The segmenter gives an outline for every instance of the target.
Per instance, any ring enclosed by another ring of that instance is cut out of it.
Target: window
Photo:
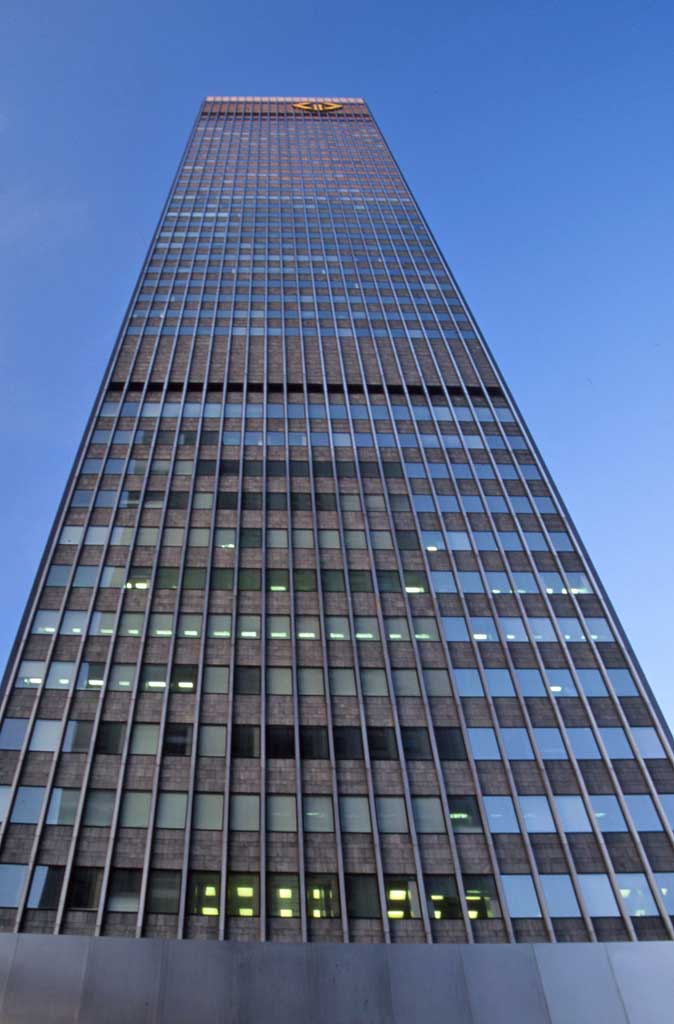
[[[56,866],[36,865],[33,875],[27,901],[27,909],[57,910],[64,874],[64,868]]]
[[[74,825],[80,794],[80,789],[65,789],[56,787],[52,789],[50,800],[45,821],[48,825]]]
[[[375,875],[347,875],[345,879],[347,909],[348,917],[356,919],[380,919],[380,909],[378,889]]]
[[[125,791],[122,800],[119,823],[122,828],[147,828],[149,821],[151,795],[150,791]]]
[[[342,760],[363,760],[363,755],[361,733],[360,728],[353,726],[335,726],[333,729],[333,734],[336,758]]]
[[[484,804],[489,828],[492,833],[519,833],[519,826],[512,799],[507,796],[484,796]]]
[[[231,873],[228,878],[227,887],[227,916],[254,917],[259,917],[259,880],[257,874],[247,874]]]
[[[133,726],[130,745],[130,753],[134,755],[154,755],[157,751],[159,736],[159,726],[151,724],[138,723]]]
[[[328,746],[328,731],[323,726],[317,725],[302,725],[300,728],[300,748],[303,760],[326,760],[330,757]]]
[[[23,864],[4,863],[0,865],[0,907],[14,908],[18,906],[19,897],[23,887],[26,876],[27,866]]]
[[[187,909],[188,913],[205,916],[219,916],[220,878],[219,873],[211,872],[196,871],[190,873],[188,884]]]
[[[147,909],[149,913],[156,913],[177,914],[179,910],[181,871],[155,869],[150,871],[148,884]]]
[[[27,824],[35,824],[39,817],[46,788],[35,786],[18,786],[16,792],[10,820],[12,823]]]
[[[199,725],[199,737],[198,752],[200,757],[224,757],[226,753],[226,725]]]
[[[494,730],[490,728],[468,728],[467,730],[470,747],[474,758],[477,760],[500,760],[500,754]]]
[[[537,918],[541,916],[540,908],[531,876],[527,874],[506,875],[502,873],[501,880],[509,913],[512,918]]]
[[[466,752],[460,728],[455,727],[436,727],[434,731],[440,759],[445,761],[460,760],[466,760]]]
[[[619,917],[619,911],[608,877],[602,874],[579,874],[578,879],[581,891],[587,907],[588,912],[591,917]]]
[[[432,758],[430,743],[428,732],[425,728],[419,727],[402,727],[401,731],[403,747],[405,757],[408,761],[431,760]]]
[[[87,794],[84,810],[83,824],[87,826],[109,827],[112,821],[115,799],[115,790],[90,789]]]
[[[616,797],[609,795],[591,795],[590,800],[593,814],[598,826],[602,832],[623,832],[627,830],[626,824]]]
[[[93,867],[75,867],[71,875],[67,901],[68,908],[74,910],[96,910],[99,902],[103,872],[101,868]]]
[[[446,875],[426,875],[424,880],[428,903],[429,915],[432,920],[460,919],[462,915],[455,877]]]
[[[417,918],[421,916],[417,882],[413,879],[408,877],[386,876],[385,881],[385,888],[387,911],[387,917],[392,920]]]
[[[252,725],[234,725],[232,731],[232,757],[251,758],[258,758],[260,755],[260,740],[259,727]]]
[[[482,825],[476,798],[472,796],[449,795],[448,799],[450,819],[454,833],[482,833]]]
[[[267,876],[267,891],[268,911],[269,917],[292,918],[299,917],[300,912],[299,901],[299,888],[297,875],[291,874],[272,874]]]
[[[374,727],[368,727],[367,732],[370,755],[373,760],[397,760],[397,750],[394,731],[392,728]]]
[[[555,802],[557,811],[562,827],[565,832],[588,832],[593,831],[582,800],[580,796],[568,796],[555,796]]]
[[[658,916],[659,912],[652,894],[644,875],[640,873],[616,873],[616,880],[624,906],[630,916],[635,917]]]
[[[540,881],[548,911],[552,918],[567,918],[580,917],[581,914],[570,877],[565,874],[540,874]]]
[[[463,880],[468,916],[470,920],[497,918],[501,916],[500,907],[497,896],[494,880],[491,875],[477,875],[463,874]]]
[[[214,793],[196,793],[194,798],[193,825],[194,829],[214,831],[220,831],[223,827],[224,797],[220,794]]]
[[[408,833],[407,814],[403,797],[375,797],[378,828],[381,833]]]
[[[444,834],[446,830],[441,802],[438,797],[430,796],[414,796],[412,800],[413,814],[417,833]]]
[[[303,821],[305,832],[334,832],[334,822],[332,800],[330,796],[305,795],[303,799]]]
[[[307,914],[309,918],[335,918],[339,916],[339,901],[337,881],[334,876],[308,874],[306,880]]]
[[[192,742],[192,725],[185,723],[177,723],[169,722],[166,726],[164,735],[163,752],[165,756],[188,756],[191,754]]]
[[[501,729],[501,734],[506,755],[509,761],[531,761],[534,757],[534,752],[526,729]]]
[[[654,804],[650,796],[646,794],[632,794],[624,796],[627,807],[637,830],[646,832],[651,831],[662,831],[662,825]]]
[[[339,801],[341,828],[342,832],[369,833],[371,828],[368,797],[364,796],[340,796]]]
[[[294,796],[277,795],[266,797],[267,827],[270,832],[297,832],[296,800]]]
[[[111,872],[107,900],[107,910],[112,912],[131,913],[137,913],[140,903],[140,895],[142,874],[141,870],[113,868]]]
[[[159,793],[156,817],[156,827],[160,829],[184,829],[186,824],[187,792],[174,792],[164,791]]]
[[[632,734],[640,754],[645,759],[656,759],[665,757],[665,752],[654,728],[650,727],[633,727]]]
[[[52,752],[57,749],[61,725],[60,720],[37,719],[34,724],[29,746],[29,750]]]
[[[260,797],[256,794],[233,794],[230,801],[230,829],[234,831],[258,831],[260,818]],[[220,821],[222,821],[222,810],[220,810]],[[202,798],[211,794],[201,794]]]
[[[286,759],[295,757],[294,731],[292,726],[278,725],[268,725],[266,729],[266,737],[267,757],[272,758]]]
[[[556,830],[547,797],[543,796],[519,796],[519,802],[527,833],[554,833]]]

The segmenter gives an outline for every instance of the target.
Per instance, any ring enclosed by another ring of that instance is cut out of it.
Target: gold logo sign
[[[304,101],[302,102],[294,103],[293,107],[297,109],[312,112],[325,112],[334,111],[342,108],[342,104],[333,102],[320,102]]]

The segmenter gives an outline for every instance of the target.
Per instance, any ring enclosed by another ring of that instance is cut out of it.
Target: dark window
[[[349,570],[349,584],[351,592],[373,592],[372,576],[368,570]]]
[[[313,592],[317,590],[317,585],[316,574],[314,570],[304,569],[294,569],[294,589],[299,592]]]
[[[167,756],[190,756],[192,747],[192,738],[193,726],[189,723],[175,723],[171,722],[166,725],[164,737],[163,750],[163,754]]]
[[[347,875],[345,879],[346,889],[347,913],[350,918],[364,918],[375,919],[380,917],[380,908],[379,897],[376,879],[374,875]]]
[[[301,726],[300,733],[301,754],[303,759],[328,759],[329,753],[327,731],[324,727],[314,726]]]
[[[332,511],[336,509],[336,498],[334,493],[328,492],[316,494],[316,503],[318,511]]]
[[[69,909],[80,910],[90,910],[97,909],[99,900],[103,873],[101,868],[93,867],[75,867],[70,880],[67,903]]]
[[[278,725],[268,725],[266,728],[266,752],[268,758],[273,758],[286,759],[295,757],[294,742],[294,730],[292,726]]]
[[[431,760],[432,758],[430,743],[427,729],[420,727],[403,727],[401,730],[404,753],[407,760]]]
[[[252,725],[234,725],[232,729],[232,757],[253,758],[258,758],[260,755],[260,746],[259,727]]]
[[[211,575],[211,590],[220,590],[231,591],[233,587],[233,570],[225,568],[213,568]]]
[[[274,510],[283,511],[287,509],[287,496],[285,493],[267,492],[267,506],[268,510]]]
[[[397,760],[397,751],[395,739],[395,734],[393,728],[373,727],[368,727],[367,732],[370,755],[373,760]]]
[[[435,732],[436,741],[441,760],[466,760],[466,751],[460,729],[453,727],[436,727]]]
[[[235,693],[242,694],[259,694],[261,687],[261,671],[260,667],[250,666],[235,666],[234,683]]]
[[[261,574],[260,569],[240,568],[239,572],[238,581],[239,590],[244,591],[259,591],[261,588]]]
[[[121,753],[123,747],[125,728],[125,723],[121,722],[102,721],[99,725],[95,746],[95,754],[117,754]]]
[[[344,575],[341,570],[325,569],[321,571],[321,582],[323,591],[328,592],[345,592],[345,586]],[[353,587],[352,580],[353,573],[350,573],[351,589],[357,589]],[[369,575],[369,573],[364,573],[362,575]]]
[[[333,730],[335,753],[336,759],[347,760],[363,760],[362,740],[360,728],[354,726],[336,726]]]

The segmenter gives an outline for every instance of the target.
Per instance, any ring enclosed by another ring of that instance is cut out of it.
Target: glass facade
[[[215,98],[204,100],[154,236],[60,508],[5,676],[0,733],[0,929],[40,932],[297,941],[503,942],[672,939],[674,774],[669,735],[537,450],[438,248],[364,101]]]

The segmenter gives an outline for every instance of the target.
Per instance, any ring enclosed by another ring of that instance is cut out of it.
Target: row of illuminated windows
[[[419,919],[422,915],[417,879],[406,876],[385,875],[384,880],[385,912],[389,920]],[[186,913],[218,917],[221,911],[221,877],[219,872],[198,871],[188,874]],[[297,874],[276,874],[266,876],[266,904],[268,917],[292,919],[300,917],[300,886]],[[547,912],[553,918],[580,918],[581,912],[574,886],[569,874],[540,874],[539,880]],[[450,875],[425,875],[424,882],[429,918],[434,921],[462,918],[456,878]],[[345,882],[347,917],[354,919],[381,919],[379,889],[374,875],[346,875]],[[616,880],[622,910],[632,917],[658,916],[659,912],[646,877],[641,872],[617,873]],[[462,875],[463,893],[470,921],[502,916],[492,875]],[[589,915],[594,918],[619,917],[621,909],[609,879],[605,874],[578,874],[577,882]],[[532,877],[528,874],[500,875],[508,913],[515,919],[542,917],[541,908]],[[259,875],[230,872],[227,883],[226,906],[227,916],[257,918],[260,913]],[[311,919],[340,917],[338,878],[328,875],[307,875],[305,881],[306,915]],[[178,914],[180,906],[181,871],[155,870],[149,872],[146,908],[147,913]],[[139,869],[112,869],[106,903],[107,912],[136,913],[140,910],[142,873]],[[98,910],[103,882],[102,867],[74,867],[65,903],[68,910]],[[33,870],[26,904],[29,909],[55,910],[58,906],[65,872],[60,866],[38,865]],[[0,869],[0,907],[17,907],[29,871],[26,864],[1,864]],[[667,913],[674,914],[674,873],[660,872],[653,876]]]
[[[518,834],[522,831],[518,809],[527,834],[551,834],[557,831],[547,796],[540,795],[519,796],[516,803],[510,796],[483,796],[486,825],[491,834]],[[556,795],[553,799],[561,830],[567,833],[592,833],[594,824],[603,833],[628,832],[628,824],[616,795],[589,795],[592,820],[580,795]],[[342,833],[370,834],[372,830],[369,799],[366,795],[339,796],[339,827]],[[330,795],[302,795],[302,819],[304,832],[334,833],[335,829],[333,800]],[[297,801],[294,795],[276,794],[265,797],[265,829],[271,832],[297,832]],[[479,834],[484,831],[476,797],[453,794],[447,797],[451,829],[458,834]],[[407,834],[409,830],[405,799],[401,796],[375,796],[377,832],[385,834]],[[187,826],[188,792],[160,791],[153,825],[160,829],[183,829]],[[142,790],[125,790],[121,798],[118,825],[123,828],[149,828],[153,793]],[[441,800],[436,796],[411,796],[415,830],[420,834],[446,834],[447,830]],[[260,794],[234,794],[230,795],[228,823],[229,830],[255,832],[260,830]],[[8,821],[15,824],[37,824],[44,804],[45,787],[25,785],[17,787]],[[82,821],[83,826],[111,827],[116,801],[116,790],[92,788],[86,793]],[[70,826],[75,825],[81,790],[58,787],[51,790],[44,824]],[[195,830],[222,830],[224,821],[224,799],[223,794],[195,792],[192,825]],[[649,794],[623,794],[623,798],[634,827],[641,832],[663,831],[663,824]],[[658,795],[668,824],[674,828],[674,793]],[[6,819],[12,792],[11,786],[0,786],[0,823]]]
[[[552,620],[544,617],[529,617],[526,621],[519,617],[472,616],[468,621],[462,616],[440,616],[439,625],[434,617],[413,616],[411,625],[406,617],[384,616],[383,621],[383,636],[389,643],[416,641],[438,642],[443,637],[448,642],[521,642],[559,642]],[[141,612],[122,612],[118,619],[114,612],[100,612],[68,611],[39,610],[33,618],[32,632],[37,634],[96,635],[141,636],[145,629],[145,614]],[[323,634],[327,640],[381,641],[382,636],[378,619],[374,616],[354,615],[352,628],[348,616],[324,615]],[[269,613],[266,617],[266,637],[270,639],[321,640],[321,617],[297,613],[291,622],[291,615]],[[598,617],[587,618],[584,625],[575,617],[564,617],[555,620],[562,637],[568,643],[584,642],[589,639],[596,642],[612,642],[614,637],[606,620]],[[258,614],[239,613],[236,618],[235,636],[240,639],[260,639],[262,635],[262,617]],[[229,639],[232,635],[232,617],[228,614],[207,615],[205,634],[209,638]],[[177,620],[176,635],[193,639],[203,636],[203,616],[184,612]],[[148,619],[148,635],[168,637],[173,636],[173,615],[164,613],[151,613]],[[288,572],[270,569],[270,576],[277,572],[285,584]],[[272,586],[268,589],[286,590],[286,585]],[[192,589],[183,582],[184,589]]]
[[[455,691],[463,698],[482,698],[487,691],[492,697],[509,698],[519,694],[527,699],[549,695],[557,699],[578,696],[578,690],[569,669],[547,668],[544,675],[536,668],[518,668],[514,670],[517,687],[509,670],[504,668],[484,668],[481,673],[477,668],[452,668]],[[287,695],[293,694],[293,671],[287,666],[236,665],[234,671],[234,689],[236,693],[259,694],[264,687],[266,694]],[[76,662],[52,661],[48,672],[44,661],[25,660],[20,663],[15,683],[19,688],[36,687],[43,683],[47,689],[69,688],[74,684]],[[139,675],[141,689],[166,689],[168,683],[173,692],[194,692],[198,685],[199,667],[195,664],[175,665],[169,676],[167,666],[142,664]],[[356,674],[352,667],[331,667],[327,675],[327,690],[334,696],[353,696],[357,695]],[[297,688],[300,696],[326,695],[326,679],[322,667],[302,667],[297,668]],[[382,668],[361,667],[359,673],[361,690],[366,697],[389,696],[387,672]],[[418,697],[421,693],[419,677],[415,669],[393,668],[390,674],[394,694],[401,697]],[[451,697],[453,692],[448,671],[441,669],[424,669],[423,688],[428,697]],[[103,688],[106,675],[104,663],[84,660],[77,671],[77,688],[90,690]],[[587,698],[607,697],[609,693],[599,669],[581,668],[575,670],[583,692]],[[205,693],[226,693],[229,689],[229,666],[205,665],[202,686]],[[132,687],[137,665],[113,662],[107,674],[107,689],[129,691]],[[636,696],[638,692],[628,669],[608,668],[606,672],[616,695],[620,697]]]
[[[429,593],[429,577],[421,570],[403,569],[402,576],[395,570],[378,569],[372,574],[368,569],[349,569],[346,574],[341,569],[296,569],[266,568],[265,587],[271,593],[289,592],[291,579],[295,592],[314,592],[321,588],[324,592],[379,593],[406,593],[412,597]],[[132,566],[128,570],[122,566],[103,565],[98,581],[99,565],[78,565],[73,573],[70,565],[55,563],[49,570],[44,586],[62,588],[71,585],[76,588],[122,588],[149,591],[152,572],[149,566]],[[430,570],[432,589],[437,595],[486,593],[482,574],[476,571]],[[531,594],[540,592],[536,577],[529,571],[487,571],[483,573],[487,584],[486,591],[495,594]],[[156,589],[205,589],[206,570],[191,566],[184,568],[182,581],[177,567],[161,566],[157,569]],[[558,572],[542,571],[539,575],[546,594],[586,594],[592,592],[591,583],[582,571],[567,571],[565,580]],[[133,539],[133,527],[90,527],[84,535],[86,544],[103,546],[108,538],[112,544],[128,545]],[[215,530],[214,547],[226,550],[235,549],[236,533],[233,527]],[[211,580],[211,589],[233,589],[233,569],[215,569]],[[285,529],[269,528],[266,533],[267,548],[287,549],[288,533]],[[261,529],[243,527],[239,533],[240,548],[260,547]],[[187,534],[188,547],[204,547],[209,543],[210,533],[207,529],[191,528]],[[166,527],[162,533],[162,541],[167,547],[183,545],[184,528]],[[136,536],[136,547],[156,545],[158,530],[153,527],[140,527]],[[239,569],[239,589],[260,589],[263,583],[260,569],[258,586],[254,585],[248,567]],[[311,547],[312,531],[296,530],[291,535],[297,549]],[[68,544],[83,534],[83,528],[66,526],[62,531],[58,543]],[[357,549],[358,538],[350,537],[351,549]],[[379,540],[373,544],[379,551],[385,547]]]
[[[466,731],[472,756],[479,761],[501,760],[499,737],[506,758],[510,760],[534,760],[535,754],[529,732],[524,727],[502,727],[498,733],[490,727],[469,727]],[[600,760],[601,754],[593,730],[588,727],[569,727],[563,732],[555,727],[532,727],[531,732],[542,760],[568,760],[570,751],[579,760]],[[328,759],[330,755],[328,729],[322,726],[299,726],[300,750],[296,752],[295,729],[292,725],[266,725],[266,756],[273,758],[294,758],[297,752],[302,759]],[[650,726],[631,727],[629,737],[621,727],[600,727],[597,731],[610,759],[631,759],[635,756],[630,739],[643,759],[665,758],[666,754],[655,729]],[[163,751],[165,755],[187,756],[191,755],[195,726],[191,723],[168,722],[164,730]],[[374,760],[398,760],[399,754],[394,728],[369,726],[367,730],[369,757]],[[403,752],[407,760],[432,760],[432,751],[428,729],[407,725],[401,729]],[[341,759],[363,759],[362,734],[357,726],[340,726],[333,729],[335,755]],[[224,757],[226,752],[226,725],[202,724],[197,727],[199,755]],[[461,732],[457,727],[435,727],[434,735],[440,759],[459,760],[467,757]],[[122,753],[127,723],[105,721],[100,723],[96,738],[95,753]],[[260,756],[260,726],[236,724],[233,728],[233,756]],[[31,749],[56,750],[61,735],[62,721],[45,719],[31,735]],[[0,728],[0,749],[21,749],[26,734],[28,719],[7,717]],[[135,722],[133,729],[153,749],[141,750],[131,742],[131,753],[156,753],[159,739],[159,725]],[[63,749],[68,750],[73,736],[88,749],[93,723],[80,721],[67,723]],[[144,690],[166,688],[165,666],[147,666],[144,672]],[[180,687],[181,675],[178,671],[176,685]],[[191,673],[186,682],[193,688]]]
[[[218,917],[221,911],[221,875],[217,872],[189,872],[186,911],[190,914]],[[306,914],[311,919],[334,918],[340,915],[338,882],[336,876],[308,874],[305,880]],[[375,875],[346,875],[345,882],[348,916],[355,919],[381,919],[379,892]],[[230,872],[227,883],[226,910],[228,916],[257,918],[260,913],[259,875]],[[297,874],[277,874],[267,875],[267,914],[273,918],[296,918],[300,916],[300,888]],[[153,870],[149,873],[146,906],[147,913],[177,914],[180,907],[181,871]],[[134,869],[112,869],[105,910],[113,912],[137,913],[140,907],[142,872]],[[26,903],[28,909],[54,910],[58,907],[65,872],[61,866],[35,865]],[[69,910],[98,910],[104,870],[96,867],[74,867],[65,903]],[[469,918],[474,919],[501,917],[493,876],[463,875],[463,883]],[[388,918],[393,920],[420,917],[417,882],[409,877],[384,876]],[[461,911],[455,877],[446,875],[425,876],[430,914],[434,920],[460,919]],[[1,864],[0,869],[0,907],[16,907],[29,870],[25,864]]]

